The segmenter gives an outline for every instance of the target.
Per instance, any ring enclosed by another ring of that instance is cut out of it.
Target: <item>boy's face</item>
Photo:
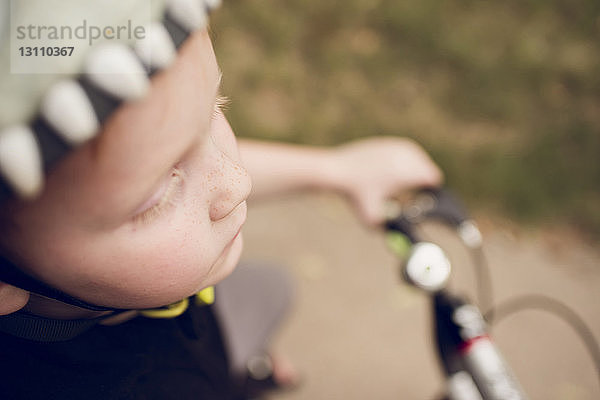
[[[154,77],[150,93],[143,101],[121,107],[94,141],[80,148],[59,163],[49,175],[43,195],[36,202],[15,206],[11,218],[16,224],[5,244],[17,262],[37,277],[70,294],[90,302],[110,306],[128,308],[154,307],[174,302],[222,279],[236,266],[242,247],[240,229],[246,218],[246,200],[251,188],[249,177],[241,165],[233,132],[222,113],[214,108],[221,77],[208,35],[205,30],[191,36],[180,51],[176,62],[168,69]]]

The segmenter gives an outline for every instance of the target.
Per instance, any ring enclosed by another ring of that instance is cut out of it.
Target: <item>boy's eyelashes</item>
[[[132,220],[135,224],[142,223],[149,223],[153,221],[161,215],[171,207],[175,206],[181,193],[184,181],[183,171],[177,167],[174,167],[169,174],[154,193],[135,211]]]
[[[221,94],[218,94],[215,99],[215,103],[213,115],[213,119],[220,113],[222,113],[227,109],[231,102],[229,97],[226,96]]]

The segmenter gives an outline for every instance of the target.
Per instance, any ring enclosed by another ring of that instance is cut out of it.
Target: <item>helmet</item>
[[[220,0],[141,0],[125,2],[118,0],[98,0],[73,3],[65,0],[28,0],[3,2],[0,8],[0,147],[0,204],[16,197],[26,201],[37,197],[43,188],[45,173],[67,154],[97,135],[102,125],[123,102],[135,101],[143,97],[149,88],[149,77],[169,65],[175,57],[177,51],[191,33],[206,26],[209,14],[220,5]],[[0,280],[28,291],[72,305],[95,311],[108,311],[116,309],[88,303],[50,286],[25,272],[10,260],[0,254]],[[69,25],[59,25],[56,18],[66,12],[70,13]],[[38,47],[20,46],[18,40],[37,39]],[[83,45],[73,50],[63,45],[76,39]],[[33,57],[27,58],[27,53],[44,51],[45,57]],[[131,15],[143,15],[142,22],[132,22]],[[9,4],[11,25],[9,30]]]

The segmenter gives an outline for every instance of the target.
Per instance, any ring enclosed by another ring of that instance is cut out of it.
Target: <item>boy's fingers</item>
[[[368,191],[361,196],[358,200],[358,206],[361,217],[366,224],[370,226],[376,226],[384,220],[384,206],[382,201],[383,197],[377,193],[373,191]]]

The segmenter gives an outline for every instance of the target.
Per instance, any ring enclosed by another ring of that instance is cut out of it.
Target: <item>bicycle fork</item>
[[[458,297],[450,295],[444,291],[439,291],[432,296],[432,304],[434,319],[434,327],[439,359],[448,379],[448,399],[453,400],[528,400],[523,390],[488,334],[487,326],[478,308]]]

